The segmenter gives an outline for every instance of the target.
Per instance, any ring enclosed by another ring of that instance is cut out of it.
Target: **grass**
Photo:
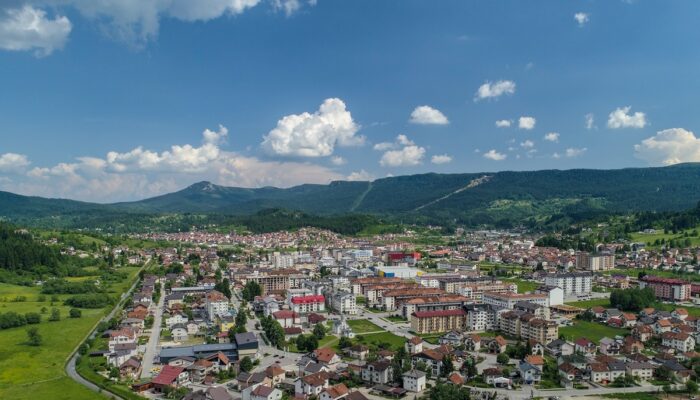
[[[357,334],[359,334],[371,332],[385,331],[381,327],[377,325],[366,319],[360,319],[356,320],[348,320],[347,323],[353,330]]]
[[[631,269],[614,269],[603,272],[607,275],[624,275],[632,277],[637,278],[640,272],[650,275],[668,278],[673,278],[696,282],[700,281],[700,275],[693,273],[678,272],[674,271],[658,270],[638,269],[633,268]]]
[[[357,338],[357,342],[362,343],[368,345],[370,344],[379,345],[383,343],[389,344],[392,350],[397,350],[403,347],[407,339],[403,337],[398,336],[390,332],[383,332],[374,334],[358,335]],[[360,341],[360,337],[365,338]]]
[[[658,396],[651,393],[641,392],[637,392],[633,393],[620,393],[604,394],[599,396],[606,398],[619,399],[642,400],[658,400],[659,398]]]
[[[700,307],[676,306],[678,305],[656,302],[649,307],[651,307],[666,311],[672,311],[677,308],[684,308],[688,311],[688,315],[700,317]],[[576,302],[565,303],[567,304],[585,309],[596,306],[601,306],[607,308],[613,307],[610,304],[609,299],[606,298],[602,299],[595,299]]]
[[[0,299],[5,298],[10,299],[20,295],[28,297],[26,302],[0,302],[0,312],[16,311],[20,313],[39,312],[43,306],[50,310],[53,306],[61,311],[61,321],[48,322],[48,313],[42,316],[42,322],[36,326],[43,339],[41,346],[33,347],[26,344],[26,327],[13,328],[0,331],[0,398],[13,399],[32,399],[41,398],[64,399],[95,399],[98,395],[69,378],[65,374],[64,367],[69,355],[105,313],[105,309],[82,309],[82,318],[74,319],[68,318],[69,307],[62,304],[69,295],[58,295],[60,301],[51,306],[49,294],[44,302],[38,302],[40,288],[0,284]],[[129,279],[111,286],[109,292],[115,294],[123,293],[132,283],[139,268],[131,267],[122,270],[130,272]],[[46,393],[45,397],[37,394]]]
[[[319,343],[318,348],[329,347],[331,346],[339,340],[339,338],[333,335],[326,335],[323,339],[319,340]]]
[[[614,338],[617,335],[625,336],[625,335],[629,334],[629,330],[614,328],[595,322],[579,321],[575,321],[573,326],[563,327],[559,329],[559,333],[564,335],[568,340],[572,339],[575,340],[582,337],[585,337],[595,342],[597,342],[604,337]]]
[[[384,319],[390,322],[394,322],[403,323],[407,322],[407,320],[400,316],[396,316],[392,315],[392,316],[385,317]]]
[[[527,281],[521,279],[513,278],[503,279],[504,282],[511,282],[516,284],[518,288],[518,293],[523,293],[532,292],[540,286],[541,284],[537,282]]]
[[[606,308],[610,308],[610,303],[608,298],[602,298],[598,299],[594,299],[574,302],[569,302],[565,303],[565,304],[581,308],[586,309],[597,306],[601,306]]]

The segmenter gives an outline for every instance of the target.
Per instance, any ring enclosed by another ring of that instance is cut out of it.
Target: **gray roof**
[[[427,375],[423,372],[418,370],[411,370],[404,373],[403,376],[412,378],[417,379],[421,377],[425,377]]]

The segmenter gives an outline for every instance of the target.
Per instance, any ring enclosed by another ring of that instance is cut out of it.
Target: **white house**
[[[406,372],[402,375],[403,379],[403,388],[408,391],[413,392],[422,392],[426,387],[426,375],[424,372],[417,370],[413,370]]]

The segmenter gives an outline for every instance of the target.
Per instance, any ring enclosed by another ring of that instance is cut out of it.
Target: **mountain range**
[[[183,213],[212,213],[226,215],[249,215],[266,209],[277,208],[319,215],[334,215],[351,213],[379,215],[426,222],[454,221],[474,225],[523,220],[535,221],[565,216],[579,218],[600,213],[639,211],[676,211],[694,207],[700,198],[700,164],[692,163],[664,167],[632,168],[609,170],[582,169],[566,170],[510,171],[487,173],[442,174],[433,173],[382,178],[371,182],[337,181],[327,184],[306,184],[289,188],[244,188],[220,186],[209,182],[199,182],[179,191],[138,201],[109,204],[97,204],[70,200],[23,196],[0,191],[0,217],[11,220],[26,220],[32,218],[79,218],[81,214],[99,213],[105,215],[135,214],[140,215]]]

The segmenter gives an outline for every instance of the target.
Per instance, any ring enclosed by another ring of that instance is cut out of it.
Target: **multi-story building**
[[[680,332],[666,332],[662,334],[662,344],[665,346],[670,347],[675,349],[679,352],[685,353],[691,351],[695,348],[695,341],[692,336],[686,333]]]
[[[565,296],[573,296],[588,295],[591,293],[592,289],[593,274],[589,272],[572,272],[570,273],[560,273],[548,275],[545,278],[545,283],[547,286],[558,287],[562,289]]]
[[[431,296],[438,296],[446,294],[443,290],[432,288],[415,287],[411,288],[390,290],[383,292],[381,296],[384,309],[388,311],[395,310],[402,307],[403,303],[411,299],[420,297]]]
[[[498,308],[504,308],[512,310],[517,302],[522,301],[529,302],[548,307],[549,305],[549,299],[547,295],[534,293],[534,294],[501,293],[486,292],[483,296],[483,303],[486,304],[492,305]]]
[[[465,284],[458,289],[456,293],[458,293],[468,298],[472,301],[478,302],[482,302],[484,293],[517,293],[517,285],[510,283],[506,283],[498,281],[485,281],[481,282],[470,282]]]
[[[449,294],[439,296],[426,296],[413,298],[403,302],[401,309],[401,314],[405,319],[409,319],[412,313],[416,311],[423,311],[444,310],[461,308],[468,300],[467,298],[459,295]]]
[[[613,269],[615,265],[615,259],[613,254],[605,253],[596,253],[580,252],[576,254],[576,268],[591,271],[600,271]]]
[[[342,292],[337,292],[330,296],[330,307],[338,313],[343,314],[356,315],[357,313],[356,299],[354,295],[350,293]]]
[[[656,276],[646,275],[640,279],[639,284],[640,288],[651,287],[657,298],[665,300],[680,301],[685,301],[690,300],[692,287],[691,283],[679,279],[669,278],[665,278]]]
[[[213,290],[209,292],[205,295],[207,315],[210,321],[214,321],[216,317],[220,317],[230,315],[229,310],[229,299],[224,295],[217,291]]]
[[[310,295],[306,296],[299,296],[290,298],[290,306],[293,311],[297,313],[304,314],[308,313],[313,312],[325,311],[325,297],[322,295]]]
[[[465,327],[467,331],[483,332],[498,329],[498,322],[500,315],[508,310],[499,311],[488,305],[482,304],[470,304],[465,307],[465,311],[467,312],[466,325]]]
[[[285,268],[289,268],[293,267],[295,262],[293,256],[289,254],[281,254],[278,252],[274,252],[270,257],[270,262],[273,267],[277,269]]]
[[[512,311],[502,314],[499,320],[499,326],[501,331],[506,334],[515,337],[519,337],[525,339],[531,339],[544,344],[552,342],[558,338],[558,325],[555,321],[551,321],[539,318],[529,313],[518,311]]]
[[[411,316],[411,329],[417,334],[446,332],[453,331],[463,331],[465,326],[467,313],[462,309],[453,309],[451,310],[425,311],[420,311],[414,312]]]

